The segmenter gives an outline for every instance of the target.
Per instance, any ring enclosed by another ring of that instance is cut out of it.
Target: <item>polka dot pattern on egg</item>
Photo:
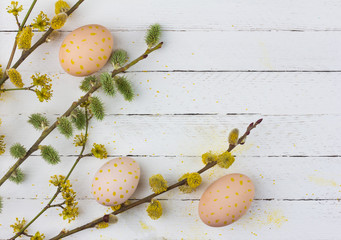
[[[246,176],[242,174],[230,174],[220,178],[210,185],[203,194],[199,203],[199,215],[202,221],[206,224],[213,227],[219,227],[228,225],[236,221],[245,214],[250,206],[254,196],[254,186],[251,180]]]
[[[139,182],[140,174],[140,169],[138,163],[134,159],[126,157],[120,157],[109,161],[102,166],[97,172],[94,177],[92,185],[92,193],[98,203],[107,206],[112,206],[116,205],[121,204],[128,200],[135,191]]]
[[[113,46],[113,38],[109,30],[104,27],[100,25],[95,25],[93,24],[80,27],[69,34],[64,40],[60,48],[59,55],[60,64],[65,71],[70,74],[74,76],[86,76],[91,74],[101,69],[107,62],[110,58]]]

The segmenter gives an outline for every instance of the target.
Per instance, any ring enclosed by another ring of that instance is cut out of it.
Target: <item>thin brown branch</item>
[[[26,51],[23,51],[20,57],[12,67],[13,68],[17,69],[26,58],[35,50],[41,45],[46,42],[46,40],[49,36],[49,35],[55,30],[50,27],[43,35],[31,48]],[[84,0],[78,0],[77,3],[72,6],[66,13],[68,15],[69,15],[75,11]],[[0,81],[0,87],[6,82],[8,78],[7,74],[4,74],[2,79]],[[24,24],[24,21],[21,25],[21,28]],[[9,65],[6,69],[10,68],[10,63]],[[16,43],[15,46],[16,48]],[[14,52],[13,55],[14,57]]]
[[[38,147],[43,140],[53,131],[55,130],[58,124],[58,118],[50,127],[43,131],[41,135],[36,141],[30,148],[27,152],[24,157],[17,160],[17,161],[7,172],[0,180],[0,187],[23,162],[33,153],[38,150]],[[90,96],[101,87],[101,83],[99,82],[98,82],[82,97],[77,101],[72,103],[72,104],[68,109],[62,116],[63,117],[67,117],[71,114],[73,110],[83,103],[87,101]],[[114,76],[124,71],[135,64],[144,59],[151,53],[161,47],[163,43],[162,42],[153,48],[149,49],[148,49],[139,57],[126,65],[126,66],[119,69],[115,70],[112,72],[112,76]]]
[[[169,191],[173,189],[183,185],[187,183],[187,179],[183,179],[183,180],[175,183],[168,187],[167,190],[161,193],[154,193],[149,195],[144,198],[122,207],[120,209],[113,212],[110,214],[117,215],[142,204],[150,202],[152,199],[159,195]],[[105,215],[90,222],[86,224],[68,231],[63,231],[59,233],[59,234],[49,240],[56,240],[61,239],[81,231],[94,227],[98,224],[102,222],[108,222],[108,214]],[[262,122],[262,119],[258,119],[255,123],[251,123],[248,127],[245,132],[239,139],[237,145],[229,145],[228,149],[226,150],[229,152],[233,150],[236,146],[241,144],[245,139],[247,135],[249,135],[252,129],[256,128],[256,126]],[[196,172],[200,174],[215,166],[218,162],[209,162],[205,166]]]

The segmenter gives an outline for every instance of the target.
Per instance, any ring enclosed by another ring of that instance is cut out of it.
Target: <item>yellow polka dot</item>
[[[110,202],[110,199],[106,199],[106,202]]]
[[[101,187],[99,187],[98,190],[101,190]]]
[[[115,162],[114,166],[117,167],[118,166]]]
[[[85,42],[86,40],[87,39],[82,39],[82,42]]]
[[[109,189],[107,189],[107,192],[109,192]]]
[[[78,57],[81,59],[84,57],[80,56]]]
[[[234,180],[234,178],[231,178],[232,183]]]
[[[227,224],[227,221],[224,221],[224,224]]]
[[[60,61],[63,63],[66,61],[63,59]]]
[[[65,48],[66,46],[66,44],[64,44],[63,43],[62,48]]]
[[[122,187],[118,188],[121,190],[122,190]]]
[[[71,60],[71,64],[75,64],[75,63],[71,58],[70,62]]]
[[[127,173],[131,175],[132,173],[133,172],[129,172]]]
[[[89,26],[89,29],[92,29],[92,26]]]
[[[70,50],[68,49],[66,49],[66,52],[70,53]]]
[[[90,48],[89,50],[91,51],[95,51],[94,50]]]
[[[230,188],[230,186],[225,187],[228,188]]]
[[[124,195],[120,195],[120,198],[124,198]]]
[[[99,27],[97,26],[94,28],[99,29]]]
[[[111,40],[110,36],[109,38],[108,36],[108,40]]]
[[[214,222],[218,223],[219,221],[219,219],[218,219]]]
[[[103,59],[106,60],[107,58],[106,54],[105,56],[104,54]]]
[[[237,207],[238,206],[236,202],[235,207]]]
[[[77,72],[76,73],[76,74],[80,74],[83,73],[79,71]]]
[[[104,28],[102,31],[103,32],[105,32]]]
[[[124,179],[124,182],[126,182],[126,179]]]
[[[124,162],[121,162],[121,164],[124,164]]]
[[[126,190],[126,194],[127,193],[130,191]]]
[[[122,172],[122,170],[119,170],[119,172]]]
[[[240,181],[240,185],[243,185],[243,181]]]
[[[96,191],[94,191],[93,194],[96,194]]]
[[[102,49],[101,47],[100,51],[104,51],[103,47]]]
[[[232,215],[232,218],[235,218],[235,215]]]
[[[99,197],[97,197],[97,200],[99,200]]]
[[[253,190],[249,189],[247,190],[250,192]]]
[[[217,201],[219,199],[214,199],[214,201]]]
[[[99,56],[98,59],[101,60],[102,60],[102,57]]]
[[[77,48],[78,49],[80,49],[78,45]]]
[[[90,33],[90,35],[94,35],[93,36],[97,34],[95,33]]]
[[[105,38],[104,39],[103,37],[102,42],[105,42]]]
[[[227,213],[226,216],[229,216],[229,213]]]
[[[95,65],[98,67],[100,67],[100,65],[98,64]]]
[[[95,42],[96,45],[98,45],[98,42]]]
[[[67,69],[68,73],[70,70],[68,67]]]
[[[110,170],[112,169],[108,169],[108,172],[112,171]]]
[[[211,222],[212,221],[208,221],[209,225]]]
[[[237,192],[234,194],[239,195],[239,193]]]
[[[135,176],[135,179],[138,179],[138,176]]]
[[[72,44],[74,44],[74,42],[72,41],[69,42]]]
[[[104,171],[102,170],[98,171],[101,173]]]
[[[246,205],[244,208],[245,209],[247,209]]]
[[[108,48],[111,49],[112,48],[109,44]]]
[[[230,196],[225,196],[226,199],[230,198],[228,197]]]
[[[83,65],[80,65],[80,67],[83,71],[84,68]]]
[[[116,196],[116,192],[113,192],[113,196]]]
[[[95,180],[98,180],[98,177],[95,177]]]
[[[214,212],[212,212],[211,215],[214,215]]]
[[[91,73],[91,71],[87,70],[87,73]]]
[[[131,186],[132,189],[134,189],[134,186]]]

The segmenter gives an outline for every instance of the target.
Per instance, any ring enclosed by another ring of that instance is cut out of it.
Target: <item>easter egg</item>
[[[211,184],[205,191],[201,197],[199,204],[199,215],[202,221],[207,225],[214,227],[220,227],[228,225],[236,221],[246,213],[252,202],[254,197],[254,186],[251,180],[247,176],[235,173],[223,176]]]
[[[113,38],[109,30],[102,26],[93,24],[89,25],[83,26],[75,30],[68,34],[62,43],[59,53],[59,60],[62,67],[66,72],[74,76],[86,76],[91,74],[101,69],[107,62],[110,58],[113,46]]]
[[[124,203],[134,193],[138,185],[140,176],[140,169],[138,163],[134,159],[127,157],[120,157],[109,161],[102,166],[96,173],[93,180],[92,185],[92,193],[98,203],[107,206],[113,206]]]

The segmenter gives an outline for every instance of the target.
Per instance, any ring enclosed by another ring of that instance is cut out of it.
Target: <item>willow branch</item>
[[[35,92],[32,88],[35,86],[33,84],[32,86],[21,88],[14,88],[0,89],[0,92],[14,91],[27,90]]]
[[[14,236],[9,240],[13,240],[20,236],[24,234],[25,230],[37,220],[44,212],[50,208],[56,207],[60,207],[63,208],[63,206],[62,206],[65,202],[65,201],[61,203],[52,205],[53,202],[57,197],[61,191],[61,186],[58,186],[56,191],[52,198],[50,200],[42,210],[28,223]],[[85,108],[86,121],[85,132],[85,140],[81,150],[78,156],[73,165],[66,176],[63,182],[65,184],[66,182],[69,178],[75,168],[82,158],[87,157],[93,155],[91,153],[83,155],[84,151],[85,151],[86,145],[88,138],[88,134],[89,122],[90,118],[88,118],[88,110],[89,109]]]
[[[25,156],[17,160],[17,161],[7,172],[0,180],[0,187],[24,161],[36,151],[37,151],[40,144],[51,132],[55,130],[58,125],[58,118],[50,127],[43,131],[41,135],[36,141],[30,148],[25,155]],[[77,101],[72,103],[72,104],[68,109],[61,117],[67,117],[71,114],[73,110],[83,103],[87,101],[91,94],[98,90],[101,86],[101,82],[97,82],[86,94]],[[146,58],[149,54],[158,49],[162,47],[163,42],[161,42],[153,48],[149,49],[146,50],[141,56],[129,63],[125,66],[113,71],[112,74],[113,77],[118,74],[125,71],[126,70],[140,61]]]
[[[17,69],[26,58],[35,50],[41,45],[46,42],[46,40],[50,34],[54,31],[54,29],[50,27],[36,43],[29,49],[27,51],[23,51],[20,57],[12,67],[13,68]],[[76,4],[71,7],[66,13],[68,15],[69,15],[75,11],[84,0],[78,0]],[[0,87],[7,81],[8,77],[6,73],[4,73],[3,77],[0,81]],[[25,22],[22,23],[21,26],[22,27],[26,21],[24,20]],[[5,69],[8,69],[10,65],[11,64],[9,64],[8,68]],[[16,48],[16,43],[15,46]]]
[[[130,204],[122,206],[121,208],[109,214],[107,214],[90,222],[79,227],[73,229],[69,231],[63,231],[54,237],[49,240],[57,240],[71,235],[84,230],[95,227],[98,224],[102,222],[108,222],[108,215],[112,214],[117,215],[142,204],[150,202],[154,198],[159,195],[169,191],[182,185],[186,184],[187,180],[186,178],[181,181],[179,181],[168,187],[167,190],[161,193],[154,193]],[[227,150],[229,152],[233,150],[237,146],[243,144],[246,138],[250,133],[252,129],[256,128],[256,126],[262,122],[262,119],[258,119],[255,123],[251,123],[247,128],[245,132],[238,140],[237,145],[232,145],[230,144]],[[208,162],[204,167],[196,172],[200,174],[215,166],[218,162]]]

